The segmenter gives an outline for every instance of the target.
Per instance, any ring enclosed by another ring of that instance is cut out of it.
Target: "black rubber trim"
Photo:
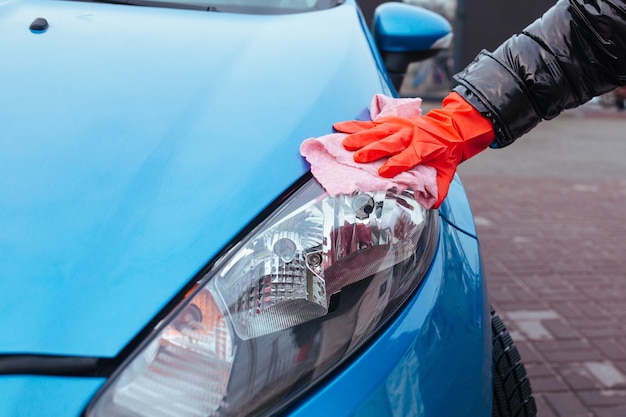
[[[88,377],[99,377],[106,376],[110,371],[111,360],[105,358],[73,356],[30,354],[6,354],[0,356],[0,374],[5,375],[44,375]]]

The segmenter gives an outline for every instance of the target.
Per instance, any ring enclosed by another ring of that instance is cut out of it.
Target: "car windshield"
[[[93,2],[155,7],[179,8],[219,12],[244,13],[253,14],[276,14],[295,13],[308,11],[319,10],[330,8],[342,3],[345,0],[75,0]]]

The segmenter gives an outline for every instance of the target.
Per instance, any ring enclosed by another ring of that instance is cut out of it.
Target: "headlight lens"
[[[437,237],[437,217],[416,202],[411,192],[388,191],[331,197],[313,180],[309,180],[272,214],[216,261],[208,272],[199,279],[194,289],[157,327],[151,335],[108,381],[87,410],[88,416],[241,416],[275,411],[337,366],[366,341],[387,321],[417,286],[430,264]]]

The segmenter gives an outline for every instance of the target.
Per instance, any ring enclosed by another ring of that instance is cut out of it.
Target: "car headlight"
[[[289,196],[274,212],[217,259],[178,306],[165,317],[149,336],[109,379],[87,409],[87,416],[240,416],[276,411],[339,365],[374,334],[397,310],[418,285],[430,265],[437,239],[437,216],[417,203],[412,192],[385,191],[331,197],[311,178]]]

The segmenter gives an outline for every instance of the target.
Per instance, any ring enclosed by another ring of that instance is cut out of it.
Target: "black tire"
[[[532,393],[531,385],[517,348],[514,345],[512,339],[500,317],[496,313],[491,307],[492,342],[493,354],[493,417],[532,417],[537,415],[537,408]]]

